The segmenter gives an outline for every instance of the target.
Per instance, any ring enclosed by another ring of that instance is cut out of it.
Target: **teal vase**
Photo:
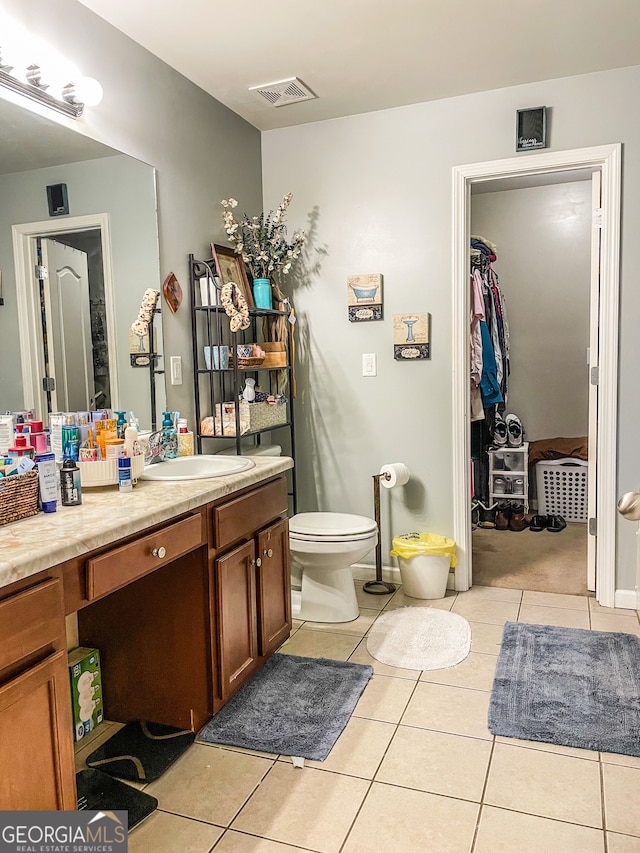
[[[256,309],[257,308],[268,309],[272,309],[272,291],[270,279],[259,278],[253,280],[253,296]]]

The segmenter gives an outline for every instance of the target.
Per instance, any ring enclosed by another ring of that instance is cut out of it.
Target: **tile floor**
[[[290,853],[305,851],[320,853],[584,853],[640,853],[640,759],[491,736],[486,724],[488,702],[504,621],[512,620],[640,634],[640,622],[635,611],[602,609],[592,598],[476,586],[467,592],[428,602],[405,597],[401,588],[389,596],[371,596],[361,591],[362,581],[358,585],[361,614],[354,622],[335,625],[297,623],[282,652],[373,664],[374,673],[340,739],[325,762],[307,762],[304,769],[295,769],[286,757],[197,743],[160,779],[144,788],[160,800],[158,810],[130,834],[130,853]],[[472,653],[455,668],[424,673],[385,666],[367,655],[364,637],[381,611],[409,605],[442,607],[465,616],[472,626]],[[78,767],[97,743],[93,740],[77,755]]]

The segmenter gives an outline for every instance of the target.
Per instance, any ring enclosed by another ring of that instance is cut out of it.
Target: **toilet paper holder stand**
[[[373,476],[374,502],[374,518],[376,522],[378,530],[378,537],[375,551],[376,567],[376,580],[364,582],[363,590],[368,593],[378,595],[384,595],[396,591],[396,586],[392,583],[384,581],[382,577],[382,552],[380,508],[380,480],[383,479],[387,481],[391,480],[391,476],[389,472],[381,472]]]

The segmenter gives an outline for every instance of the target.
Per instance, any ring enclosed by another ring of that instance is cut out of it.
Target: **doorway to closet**
[[[538,176],[542,185],[546,176],[565,183],[569,173],[579,170],[598,173],[601,178],[601,200],[597,215],[599,242],[599,279],[592,284],[591,293],[598,297],[591,307],[592,327],[598,330],[596,345],[591,342],[590,368],[594,376],[598,372],[598,435],[593,434],[594,419],[590,425],[589,464],[589,514],[591,531],[598,534],[590,541],[597,600],[604,606],[615,606],[615,471],[616,449],[618,303],[620,179],[620,145],[608,145],[595,148],[527,155],[526,157],[455,167],[453,171],[454,254],[453,319],[453,364],[454,368],[453,419],[454,531],[459,557],[455,580],[458,591],[470,588],[473,578],[471,520],[471,466],[469,371],[469,250],[471,231],[472,187],[483,182]]]
[[[471,388],[471,450],[474,491],[472,518],[472,568],[474,584],[578,595],[587,595],[588,533],[588,477],[590,308],[593,180],[600,176],[587,169],[548,175],[525,176],[479,183],[471,187],[471,267],[476,297],[473,308],[481,314],[485,331],[480,348],[471,347],[479,361],[497,362],[499,388],[492,389],[487,363],[480,389]]]

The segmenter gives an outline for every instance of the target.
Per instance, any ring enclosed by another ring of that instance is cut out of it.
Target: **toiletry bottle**
[[[178,421],[178,456],[190,456],[194,454],[194,447],[193,432],[188,430],[187,418],[180,418]]]
[[[56,413],[51,413],[49,416],[50,438],[50,444],[52,452],[54,452],[57,462],[62,462],[62,427],[64,418],[64,414],[60,412]]]
[[[43,512],[48,513],[57,511],[57,472],[55,460],[55,455],[51,453],[36,454],[36,459],[38,472],[40,501]]]
[[[128,425],[124,431],[125,451],[125,455],[131,458],[139,452],[138,445],[138,431],[136,427],[132,425]]]
[[[164,457],[167,459],[176,458],[178,454],[177,432],[175,427],[173,417],[175,413],[168,411],[163,413],[163,419],[162,426]]]
[[[63,506],[76,506],[82,503],[81,491],[80,470],[74,459],[65,459],[60,473],[61,491],[61,502]]]
[[[124,438],[124,431],[127,425],[125,416],[125,412],[121,411],[114,411],[114,413],[117,417],[116,425],[117,433],[117,438]]]
[[[27,456],[32,459],[35,457],[35,448],[31,445],[27,443],[27,435],[20,434],[16,435],[14,445],[8,448],[8,453],[11,458],[16,461],[23,456]]]
[[[131,458],[126,456],[118,458],[118,481],[119,491],[124,492],[132,490],[133,486],[131,464]]]
[[[62,451],[63,459],[67,459],[78,460],[79,456],[80,438],[80,434],[79,427],[74,424],[63,424],[62,429]]]

